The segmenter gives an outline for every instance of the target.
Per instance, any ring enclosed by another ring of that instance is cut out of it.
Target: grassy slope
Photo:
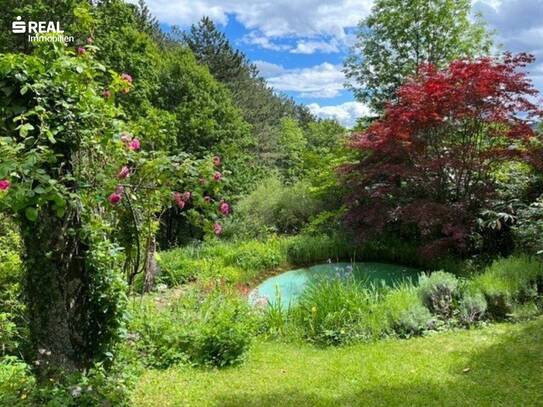
[[[392,340],[340,348],[320,349],[304,344],[257,343],[250,353],[248,361],[242,366],[221,371],[207,371],[188,368],[180,368],[163,371],[148,371],[142,378],[136,391],[135,406],[203,406],[207,405],[228,406],[355,406],[428,405],[451,406],[473,405],[482,406],[528,406],[543,405],[543,317],[534,321],[518,324],[501,324],[477,330],[451,332],[408,340]]]

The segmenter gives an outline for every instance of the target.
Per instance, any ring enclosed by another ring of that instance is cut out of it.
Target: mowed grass
[[[533,321],[516,324],[499,324],[479,329],[442,333],[426,337],[407,340],[391,340],[345,347],[320,349],[307,344],[286,344],[274,342],[260,342],[255,344],[246,362],[240,366],[223,370],[205,370],[190,368],[177,368],[161,371],[146,371],[135,392],[134,405],[139,406],[408,406],[543,406],[543,317]]]

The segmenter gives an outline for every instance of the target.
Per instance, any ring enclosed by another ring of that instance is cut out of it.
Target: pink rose
[[[11,184],[9,180],[5,179],[1,179],[3,180],[0,180],[0,191],[7,191],[10,187]]]
[[[213,199],[209,196],[204,196],[204,200],[206,203],[210,203],[212,200]]]
[[[118,185],[116,188],[116,189],[115,193],[119,194],[119,195],[123,193],[124,191],[124,187],[122,185]]]
[[[132,140],[131,140],[128,146],[129,149],[134,151],[138,151],[140,148],[140,141],[136,138]]]
[[[183,196],[178,192],[174,192],[172,196],[173,199],[179,208],[182,209],[185,207],[185,201],[183,200]]]
[[[222,232],[222,225],[219,223],[214,223],[213,227],[213,231],[216,236],[219,236]]]
[[[212,160],[213,160],[213,164],[218,167],[219,166],[221,165],[221,160],[219,156],[214,156]]]
[[[80,55],[84,55],[86,53],[86,49],[84,47],[80,47],[77,49],[77,53]]]
[[[191,192],[187,191],[185,192],[184,192],[181,198],[182,200],[186,202],[190,200],[192,196]]]
[[[120,138],[122,142],[126,144],[130,143],[132,139],[132,135],[130,133],[126,132],[122,132]]]
[[[132,79],[131,75],[124,73],[122,74],[121,75],[121,79],[130,83],[132,83],[133,79]]]
[[[219,207],[219,211],[224,215],[228,215],[230,212],[230,207],[228,203],[224,202],[222,202]]]
[[[116,193],[112,193],[108,198],[109,202],[113,205],[116,205],[121,201],[122,197],[120,194]]]
[[[213,176],[213,179],[216,181],[220,181],[222,178],[222,174],[220,172],[216,171]]]
[[[126,166],[123,166],[117,175],[117,176],[119,179],[123,179],[129,177],[130,173],[130,169]]]

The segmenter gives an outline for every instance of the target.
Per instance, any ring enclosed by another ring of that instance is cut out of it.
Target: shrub
[[[461,323],[466,326],[471,326],[477,322],[482,320],[485,315],[487,308],[487,302],[483,294],[479,291],[467,290],[463,295],[459,303],[459,318]]]
[[[129,328],[135,338],[135,347],[144,358],[144,363],[149,366],[163,368],[179,363],[222,367],[235,364],[242,360],[251,342],[254,329],[254,321],[248,304],[241,298],[231,295],[213,293],[206,297],[198,292],[188,292],[181,298],[171,300],[171,304],[152,304],[148,301],[138,306],[134,304],[134,317]]]
[[[515,303],[523,304],[536,301],[540,297],[542,290],[543,266],[539,260],[528,256],[520,255],[522,256],[512,256],[508,258],[496,260],[480,275],[475,278],[473,283],[484,295],[488,305],[488,312],[494,319],[503,319],[508,317],[512,313]]]
[[[31,401],[35,384],[35,379],[31,374],[29,366],[15,357],[7,356],[0,359],[0,404],[7,406],[17,406],[32,405]]]
[[[453,275],[442,271],[437,271],[428,276],[423,274],[419,279],[419,288],[421,297],[424,304],[431,312],[439,316],[444,320],[448,319],[452,316],[453,306],[453,298],[456,293],[458,282],[457,278]]]
[[[385,295],[381,305],[386,311],[389,325],[392,332],[401,337],[409,337],[422,334],[423,332],[432,328],[434,324],[434,320],[428,309],[424,307],[418,294],[416,287],[407,283],[405,283],[389,291]]]
[[[336,236],[319,235],[315,236],[305,235],[299,235],[288,240],[287,251],[287,258],[290,263],[302,265],[330,260],[336,261],[343,260],[354,260],[356,250],[355,246],[344,237]]]
[[[376,300],[376,293],[362,287],[360,283],[353,281],[331,280],[323,280],[312,285],[303,293],[295,310],[297,322],[301,327],[304,337],[311,342],[327,345],[339,345],[362,340],[369,339],[378,332],[384,331],[384,326],[380,327],[373,325],[377,322],[384,325],[387,321],[370,320],[368,317]]]

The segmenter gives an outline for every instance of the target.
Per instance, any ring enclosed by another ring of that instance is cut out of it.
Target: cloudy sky
[[[185,29],[205,15],[210,16],[236,47],[242,50],[259,68],[262,74],[275,89],[291,96],[297,101],[308,105],[312,112],[321,117],[333,117],[346,126],[352,125],[356,118],[364,114],[366,107],[355,101],[351,93],[343,89],[344,77],[341,71],[342,63],[353,40],[356,23],[370,12],[372,0],[147,0],[149,7],[166,29],[172,23]],[[530,67],[530,74],[537,87],[543,92],[543,0],[474,0],[474,10],[482,14],[496,34],[496,40],[503,48],[514,52],[527,51],[536,55],[537,63]]]

